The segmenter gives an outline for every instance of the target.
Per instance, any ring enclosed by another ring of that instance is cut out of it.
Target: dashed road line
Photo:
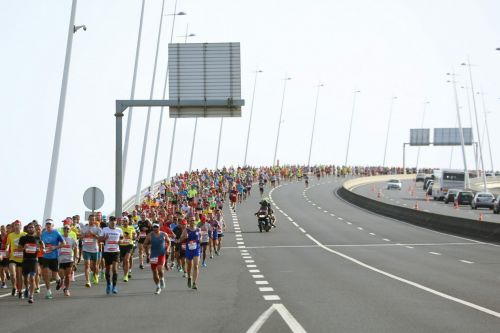
[[[465,260],[460,260],[461,262],[469,264],[473,264],[474,262],[469,261]]]
[[[435,252],[429,252],[429,254],[433,254],[434,255],[439,256],[442,254]]]

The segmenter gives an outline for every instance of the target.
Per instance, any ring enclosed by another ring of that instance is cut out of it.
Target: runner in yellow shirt
[[[19,241],[20,237],[25,235],[26,233],[21,231],[21,221],[17,220],[13,222],[13,232],[10,233],[7,238],[7,252],[10,252],[9,259],[9,263],[10,277],[12,284],[12,291],[11,295],[15,296],[17,291],[21,299],[22,297],[22,273],[23,251],[18,248]]]
[[[131,276],[132,264],[131,256],[133,248],[133,240],[135,239],[136,231],[134,227],[130,225],[128,217],[125,216],[121,218],[122,226],[120,227],[122,230],[124,235],[119,244],[120,252],[120,256],[123,268],[124,276],[122,281],[127,282]]]

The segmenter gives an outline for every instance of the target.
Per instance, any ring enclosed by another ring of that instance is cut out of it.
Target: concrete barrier
[[[350,203],[378,214],[434,230],[460,236],[488,242],[500,243],[500,224],[489,222],[480,222],[475,220],[431,213],[393,205],[376,200],[354,193],[351,189],[360,185],[374,182],[368,179],[373,177],[360,178],[359,182],[348,181],[336,192],[339,196]]]

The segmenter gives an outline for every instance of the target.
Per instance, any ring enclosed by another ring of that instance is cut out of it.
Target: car
[[[396,189],[401,190],[402,188],[402,184],[400,180],[396,179],[392,179],[387,182],[387,188],[388,190],[392,189]]]
[[[432,196],[432,192],[433,186],[432,181],[431,183],[428,187],[426,191],[426,193],[428,196]]]
[[[453,202],[455,199],[456,194],[461,190],[458,189],[449,189],[446,194],[444,198],[444,203],[447,204],[450,202]]]
[[[499,214],[500,212],[500,195],[498,195],[494,202],[493,211],[494,214]]]
[[[417,173],[416,178],[416,182],[424,182],[426,175],[425,173]]]
[[[496,171],[495,174],[495,176],[500,176],[500,171]]]
[[[430,183],[431,182],[433,181],[432,177],[426,177],[424,180],[423,190],[426,191]]]
[[[458,205],[470,205],[474,197],[474,195],[472,191],[466,191],[462,190],[464,191],[459,191],[455,196],[454,202]]]
[[[493,209],[495,198],[493,194],[489,192],[478,192],[474,197],[474,198],[471,203],[471,208],[473,209],[482,208],[486,208]]]
[[[486,174],[486,177],[493,177],[494,175],[494,173],[492,172],[486,172],[485,176]]]

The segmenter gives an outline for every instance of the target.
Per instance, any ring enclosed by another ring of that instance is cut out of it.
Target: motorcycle
[[[256,214],[258,218],[258,224],[259,230],[261,233],[264,229],[267,232],[269,232],[271,228],[271,222],[270,217],[268,213],[264,211],[260,211],[257,213]]]

